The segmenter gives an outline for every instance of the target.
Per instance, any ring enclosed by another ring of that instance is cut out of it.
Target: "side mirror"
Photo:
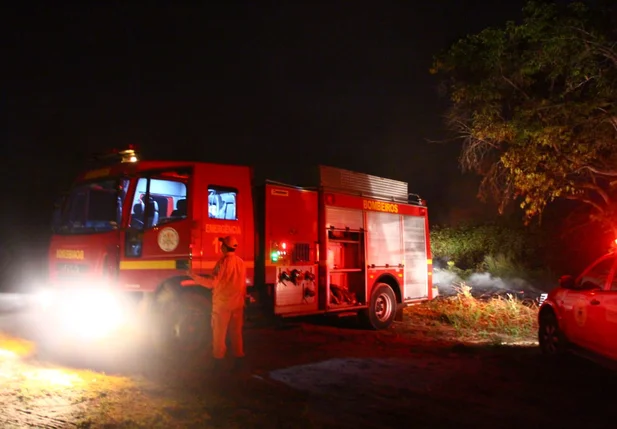
[[[65,202],[69,193],[65,193],[55,199],[53,206],[51,224],[51,229],[54,234],[57,230],[60,226],[62,221],[62,209]]]
[[[559,286],[566,289],[573,289],[575,285],[575,279],[573,276],[569,275],[565,275],[559,278]]]

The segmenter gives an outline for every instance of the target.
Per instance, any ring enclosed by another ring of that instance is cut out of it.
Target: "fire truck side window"
[[[227,220],[237,220],[237,190],[228,188],[213,186],[208,186],[208,213],[210,219]]]
[[[138,229],[150,228],[161,224],[183,219],[187,218],[187,187],[185,183],[176,180],[156,179],[150,179],[149,197],[147,198],[148,210],[146,210],[146,196],[148,179],[142,177],[138,182],[132,204],[130,227]]]

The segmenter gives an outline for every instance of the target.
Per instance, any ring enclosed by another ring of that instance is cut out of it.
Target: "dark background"
[[[417,192],[428,201],[432,223],[445,223],[494,214],[496,209],[476,202],[477,177],[462,176],[457,164],[459,142],[448,142],[442,117],[448,101],[438,95],[438,80],[429,74],[432,57],[464,35],[520,17],[523,1],[494,2],[441,0],[428,2],[336,2],[326,5],[252,5],[241,3],[200,6],[147,6],[128,2],[84,5],[12,6],[2,10],[0,21],[3,42],[2,81],[3,151],[1,175],[4,186],[1,225],[4,249],[18,246],[28,252],[47,242],[53,199],[68,187],[91,153],[137,144],[146,159],[166,158],[242,164],[325,164],[408,181],[410,192]]]

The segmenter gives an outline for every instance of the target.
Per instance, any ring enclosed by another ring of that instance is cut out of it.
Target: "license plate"
[[[61,264],[57,264],[57,270],[60,275],[78,275],[87,272],[87,266],[82,264],[59,263]]]

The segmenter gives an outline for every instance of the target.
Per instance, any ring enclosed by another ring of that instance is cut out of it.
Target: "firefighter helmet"
[[[220,241],[227,247],[231,249],[235,249],[238,247],[238,243],[235,237],[231,236],[225,236],[227,237],[223,237],[219,238],[219,242]]]

